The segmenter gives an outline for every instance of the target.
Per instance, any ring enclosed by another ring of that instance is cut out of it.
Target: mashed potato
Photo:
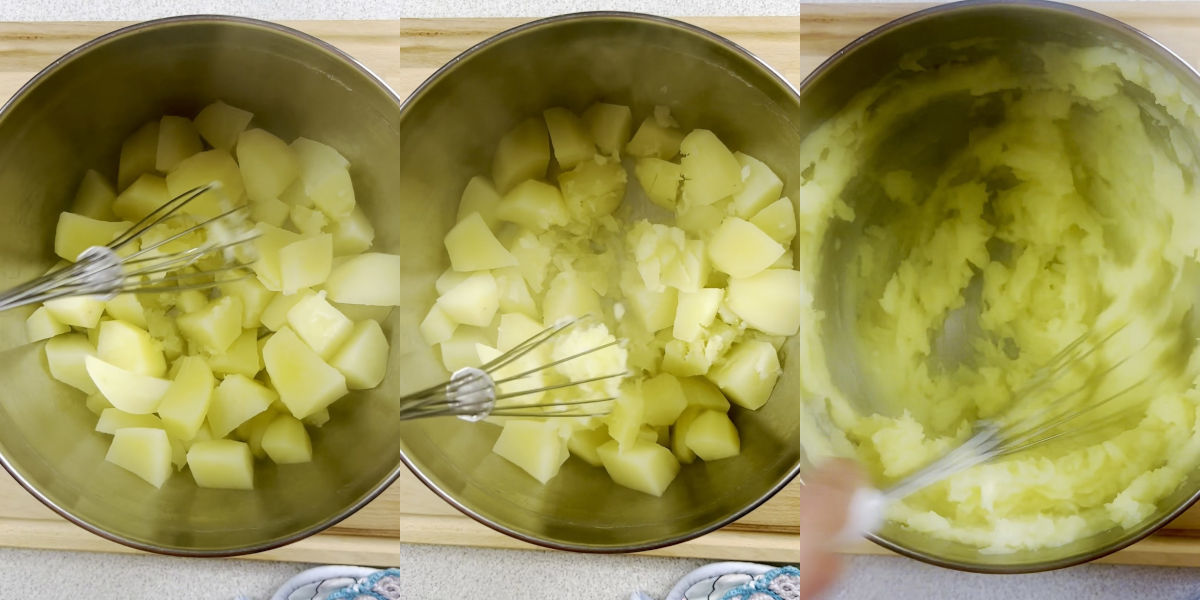
[[[1050,44],[1013,48],[982,41],[957,48],[952,55],[927,52],[905,57],[901,69],[862,94],[810,135],[801,150],[804,180],[799,199],[800,267],[811,287],[838,277],[837,309],[807,311],[801,357],[806,397],[803,441],[810,455],[857,455],[882,487],[914,471],[968,437],[981,418],[1014,423],[1048,405],[1061,412],[1088,405],[1096,408],[1050,432],[1071,434],[965,471],[893,504],[889,518],[905,527],[997,552],[1061,545],[1102,530],[1140,525],[1198,463],[1200,448],[1196,298],[1200,289],[1200,169],[1196,166],[1200,103],[1160,67],[1118,48],[1077,49]],[[1108,339],[1045,385],[1023,390],[1056,355],[1080,338],[1082,350]],[[836,370],[847,361],[857,366],[850,375]]]

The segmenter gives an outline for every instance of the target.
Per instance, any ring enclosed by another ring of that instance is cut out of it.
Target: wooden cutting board
[[[399,562],[405,543],[443,544],[506,548],[533,548],[478,524],[445,504],[411,475],[405,474],[375,501],[339,525],[306,540],[248,558],[326,563],[388,565]],[[436,69],[468,47],[524,19],[455,19],[358,22],[304,22],[288,24],[324,39],[348,52],[389,82],[403,98]],[[860,34],[925,5],[804,5],[802,17],[774,18],[696,18],[689,21],[726,36],[757,54],[793,82],[798,82],[826,58]],[[692,541],[647,554],[714,559],[785,562],[797,560],[797,482],[745,518],[717,532]],[[0,98],[7,98],[35,73],[63,53],[123,23],[0,23]],[[32,498],[7,475],[0,475],[0,546],[72,550],[136,552],[93,535],[65,521]],[[1088,7],[1121,19],[1151,34],[1191,63],[1200,65],[1200,2],[1122,3],[1091,3]],[[1115,563],[1200,566],[1200,510],[1198,506],[1181,517],[1161,533],[1102,560]],[[865,541],[850,551],[864,553],[887,552]]]

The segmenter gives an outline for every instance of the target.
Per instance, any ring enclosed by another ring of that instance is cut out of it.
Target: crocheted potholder
[[[389,569],[376,572],[360,580],[357,584],[340,589],[328,596],[324,600],[402,600],[402,591],[400,573],[399,569]]]
[[[755,578],[749,583],[730,590],[722,596],[721,600],[800,600],[799,585],[800,570],[792,566],[786,566],[769,571]]]

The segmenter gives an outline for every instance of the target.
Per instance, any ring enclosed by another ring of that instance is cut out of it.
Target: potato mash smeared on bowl
[[[805,449],[812,455],[857,455],[883,487],[921,467],[970,436],[974,421],[1032,414],[1050,403],[1068,408],[1108,402],[1051,432],[1091,428],[963,472],[892,505],[889,518],[902,526],[997,553],[1061,545],[1106,529],[1139,526],[1200,460],[1197,317],[1200,200],[1195,135],[1200,129],[1199,102],[1159,67],[1119,48],[1073,48],[1052,44],[999,47],[984,40],[954,49],[955,59],[932,51],[902,58],[902,68],[861,94],[807,138],[802,148],[798,264],[807,285],[837,287],[827,305],[804,312]],[[1013,402],[1014,393],[1068,344],[1090,333],[1085,344],[1113,335],[1050,384]],[[849,361],[858,370],[851,377],[838,370]]]

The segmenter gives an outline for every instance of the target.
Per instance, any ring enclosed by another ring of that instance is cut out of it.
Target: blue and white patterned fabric
[[[761,564],[734,562],[723,562],[705,566],[688,574],[668,593],[664,600],[799,600],[799,570],[791,566],[776,568]],[[639,592],[631,595],[631,600],[655,600],[644,593]]]
[[[402,573],[397,569],[382,570],[350,566],[323,566],[302,572],[288,581],[272,596],[270,600],[402,600]],[[240,597],[236,600],[252,600],[247,597]]]

